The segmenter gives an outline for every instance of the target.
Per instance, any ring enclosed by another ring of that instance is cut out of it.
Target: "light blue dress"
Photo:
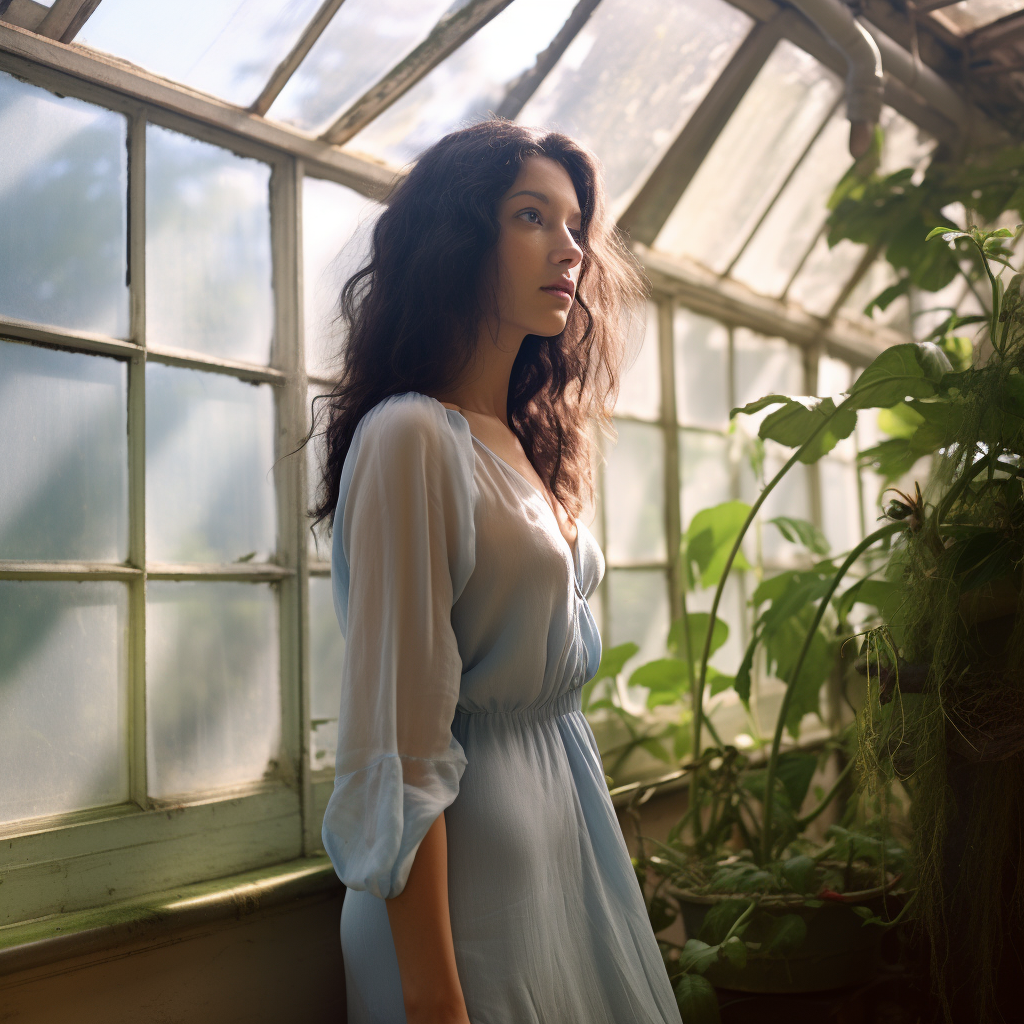
[[[598,630],[586,600],[604,575],[604,559],[596,542],[582,523],[571,551],[546,500],[532,484],[472,435],[463,415],[412,391],[383,400],[360,420],[345,462],[334,521],[332,567],[335,608],[346,640],[335,787],[326,811],[322,840],[347,890],[341,925],[350,1024],[405,1024],[400,977],[384,900],[402,892],[419,843],[438,814],[446,812],[450,916],[459,975],[471,1024],[679,1024],[679,1014],[610,798],[594,736],[580,708],[580,689],[596,672],[602,648]]]

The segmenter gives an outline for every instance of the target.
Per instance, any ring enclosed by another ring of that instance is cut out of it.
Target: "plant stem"
[[[797,825],[801,830],[819,817],[830,804],[837,794],[846,778],[850,773],[855,763],[851,758],[837,778],[833,786],[821,802],[819,806],[805,816],[797,819]]]
[[[701,657],[700,670],[694,694],[693,757],[698,759],[700,750],[701,730],[703,719],[703,701],[710,650],[717,613],[728,576],[746,533],[769,494],[825,428],[838,414],[852,404],[855,396],[851,395],[826,417],[810,436],[794,453],[765,487],[752,506],[738,534],[726,561],[716,589],[709,615],[709,620]],[[696,795],[697,776],[691,781],[691,801]]]
[[[753,913],[756,907],[756,903],[752,900],[747,908],[736,920],[726,934],[721,943],[723,945],[736,934],[737,930],[748,920]]]
[[[828,589],[821,599],[814,618],[805,636],[804,642],[784,694],[777,718],[771,753],[768,759],[761,842],[761,864],[768,862],[771,855],[771,830],[775,783],[780,747],[789,708],[792,703],[800,673],[814,637],[826,609],[841,580],[865,550],[886,537],[908,528],[908,524],[904,522],[889,523],[868,536],[851,551],[832,579]]]

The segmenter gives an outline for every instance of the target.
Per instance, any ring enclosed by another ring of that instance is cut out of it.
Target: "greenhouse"
[[[346,647],[328,524],[309,525],[327,450],[322,413],[346,366],[341,287],[369,260],[378,221],[426,151],[450,132],[494,118],[571,136],[601,165],[609,214],[644,286],[610,416],[590,424],[594,493],[577,517],[603,553],[603,575],[585,602],[601,641],[579,699],[654,939],[683,1024],[746,1021],[1009,1022],[1023,979],[1020,816],[1024,811],[1021,569],[1024,559],[1024,303],[1024,4],[1014,0],[37,0],[0,0],[0,1019],[7,1021],[343,1021],[353,1014],[337,927],[346,890],[321,834],[334,789]],[[523,1023],[583,1024],[541,1007]]]

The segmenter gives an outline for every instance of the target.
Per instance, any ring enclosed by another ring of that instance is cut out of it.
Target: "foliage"
[[[1000,278],[1009,231],[961,231],[943,226],[929,233],[929,247],[970,246],[989,286],[991,312],[973,364],[943,373],[931,396],[911,395],[891,409],[889,450],[905,463],[921,454],[933,455],[933,471],[922,493],[896,495],[887,512],[911,524],[893,548],[885,574],[891,596],[881,604],[883,623],[866,637],[863,658],[872,697],[863,729],[862,759],[879,785],[898,777],[911,794],[916,874],[919,878],[917,912],[932,943],[934,975],[950,1012],[953,985],[943,967],[950,955],[965,965],[958,981],[982,1019],[993,1019],[995,973],[1003,943],[1021,934],[1024,918],[1020,897],[1007,890],[1005,878],[1017,875],[1019,851],[1013,843],[1024,805],[1024,689],[1019,670],[1024,651],[1024,616],[1020,616],[1021,568],[1024,563],[1024,304],[1019,273]],[[956,885],[947,859],[959,848],[965,851],[955,874],[970,879],[969,893]]]

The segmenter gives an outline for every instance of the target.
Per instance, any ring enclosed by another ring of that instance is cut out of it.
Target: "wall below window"
[[[297,1020],[307,1024],[342,1024],[346,1021],[344,976],[339,937],[341,890],[337,889],[278,906],[264,912],[149,937],[145,940],[0,977],[0,1019],[6,1024],[50,1024],[71,1019],[78,1024],[275,1024]]]

